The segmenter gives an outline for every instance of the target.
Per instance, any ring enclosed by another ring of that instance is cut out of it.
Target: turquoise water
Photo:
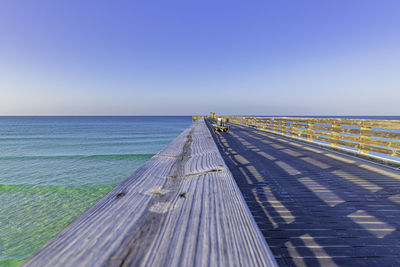
[[[0,117],[0,266],[16,266],[33,253],[135,170],[172,140],[191,124],[191,117]]]

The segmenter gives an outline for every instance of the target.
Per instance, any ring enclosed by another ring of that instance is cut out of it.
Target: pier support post
[[[332,124],[332,130],[331,135],[332,133],[330,146],[334,148],[336,148],[338,147],[338,143],[337,142],[339,139],[340,124]]]
[[[313,131],[314,125],[314,123],[310,122],[308,122],[308,130],[307,141],[313,142],[311,141],[313,141],[314,129]]]
[[[292,126],[292,137],[296,137],[299,138],[301,136],[299,132],[298,126],[298,122],[297,121],[293,121]]]
[[[367,134],[370,130],[371,132],[371,127],[368,127],[361,125],[360,129],[360,133],[359,146],[358,154],[368,154],[369,150],[368,149],[370,138],[371,137]]]

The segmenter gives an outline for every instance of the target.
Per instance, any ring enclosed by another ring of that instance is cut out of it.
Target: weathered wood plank
[[[383,146],[389,148],[400,149],[400,142],[390,141],[381,140],[375,139],[369,139],[368,141],[364,141],[365,144],[370,144],[374,145]]]
[[[276,266],[275,261],[264,238],[257,227],[231,174],[224,162],[203,119],[200,118],[165,148],[151,159],[86,212],[62,231],[30,258],[21,266],[193,266]]]
[[[396,132],[392,132],[378,131],[370,130],[372,131],[362,131],[360,132],[364,135],[378,137],[393,139],[400,139],[400,133]]]
[[[396,157],[400,157],[400,150],[392,149],[390,149],[379,147],[368,145],[364,144],[366,150],[369,151],[385,154],[390,155]]]

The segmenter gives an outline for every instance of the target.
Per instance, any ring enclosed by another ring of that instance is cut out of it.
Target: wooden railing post
[[[367,134],[370,130],[371,132],[371,127],[367,127],[362,124],[360,128],[359,148],[358,153],[361,154],[368,154],[369,149],[368,151],[370,136]]]
[[[313,132],[314,123],[309,121],[308,122],[308,128],[307,133],[308,131],[307,137],[307,141],[312,142],[313,140],[313,136],[314,130]]]
[[[298,123],[297,121],[293,121],[292,126],[292,137],[298,136],[296,137],[299,138],[299,134]]]
[[[266,122],[266,129],[267,131],[271,131],[271,121],[268,119]]]
[[[287,135],[287,125],[286,122],[287,124],[286,120],[282,120],[282,133],[284,136]]]
[[[265,131],[266,131],[266,122],[264,119],[262,122],[262,130]]]
[[[332,133],[330,146],[334,148],[336,148],[338,147],[338,143],[337,142],[339,139],[340,124],[334,123],[332,123],[332,128],[331,135]]]
[[[286,136],[287,136],[291,135],[289,133],[290,127],[290,123],[287,121],[285,121],[285,130]]]

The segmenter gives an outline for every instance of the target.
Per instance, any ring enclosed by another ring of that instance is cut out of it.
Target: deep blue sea
[[[29,256],[118,184],[126,178],[141,165],[164,147],[191,124],[191,117],[124,117],[0,117],[0,266],[16,266]]]

